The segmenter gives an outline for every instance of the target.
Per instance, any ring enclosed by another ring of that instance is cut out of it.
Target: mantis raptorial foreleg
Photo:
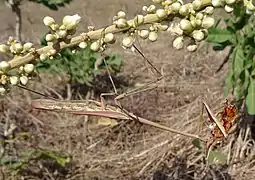
[[[106,96],[116,96],[114,99],[116,105],[120,107],[122,107],[120,100],[128,96],[129,96],[143,92],[156,88],[158,86],[157,84],[163,77],[158,69],[150,62],[138,48],[134,45],[133,44],[134,49],[143,57],[150,66],[152,70],[152,72],[156,75],[156,79],[142,86],[131,90],[121,94],[118,93],[114,83],[111,76],[110,72],[108,68],[107,62],[104,60],[103,60],[105,64],[109,78],[112,84],[114,91],[115,92],[107,93],[101,93],[100,97],[102,104],[102,105],[105,109],[106,105],[104,98]]]

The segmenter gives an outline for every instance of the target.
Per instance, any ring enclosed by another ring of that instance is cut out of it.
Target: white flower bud
[[[51,16],[46,16],[45,18],[44,16],[43,22],[45,26],[52,26],[50,25],[55,24],[55,22],[54,18],[50,17]]]
[[[85,49],[86,48],[88,44],[85,42],[81,42],[80,44],[79,42],[79,46],[81,49]]]
[[[223,7],[224,5],[224,0],[212,0],[212,2],[211,2],[214,7]]]
[[[174,2],[171,6],[172,12],[174,14],[178,13],[181,6],[182,5],[178,2]]]
[[[165,12],[166,10],[167,15],[176,14],[177,12],[174,13],[171,7],[165,7]]]
[[[237,1],[235,0],[225,0],[226,4],[230,5],[235,3]]]
[[[149,31],[147,30],[143,30],[139,31],[139,36],[144,39],[148,38],[149,34]]]
[[[64,25],[62,25],[57,29],[62,30],[66,30],[66,26]]]
[[[156,3],[160,4],[163,0],[151,0],[155,3]]]
[[[162,3],[163,6],[168,6],[172,4],[172,3],[176,1],[174,0],[166,0],[163,2]]]
[[[48,51],[48,55],[51,56],[55,55],[57,52],[55,49],[51,49]]]
[[[142,10],[147,12],[148,7],[147,6],[143,6],[142,9]]]
[[[11,75],[10,80],[11,85],[17,85],[19,82],[19,78],[16,76],[12,76]]]
[[[6,91],[6,89],[2,86],[0,86],[0,93],[1,95],[5,95]]]
[[[22,71],[23,73],[24,67],[24,66],[20,66],[19,69],[20,74]]]
[[[182,5],[179,10],[179,14],[183,16],[188,16],[189,14],[189,9],[188,5]]]
[[[32,64],[26,64],[24,67],[24,71],[29,74],[30,73],[34,71],[35,66]]]
[[[122,46],[125,48],[131,48],[135,40],[132,36],[129,36],[125,37],[122,41]]]
[[[173,24],[175,23],[171,24],[169,28],[167,29],[168,33],[169,31],[171,35],[176,36],[176,35],[179,36],[183,35],[183,31],[180,27],[180,24]]]
[[[41,61],[45,61],[49,56],[48,55],[43,53],[43,54],[40,55],[40,59]]]
[[[192,5],[194,10],[199,10],[203,4],[204,3],[200,0],[194,0],[192,3]]]
[[[156,30],[154,26],[152,24],[149,28],[150,31],[155,31]]]
[[[59,30],[58,32],[57,30],[56,36],[57,34],[57,38],[65,38],[67,35],[67,31],[65,30]]]
[[[196,14],[196,19],[198,19],[202,20],[204,16],[203,13],[199,12]]]
[[[189,18],[189,20],[194,30],[196,28],[197,26],[196,22],[197,20],[192,14]]]
[[[147,8],[147,12],[150,13],[155,13],[156,9],[156,6],[155,5],[151,5]]]
[[[65,25],[67,30],[71,30],[76,28],[81,19],[81,17],[77,14],[71,16],[69,15],[68,15],[64,17],[62,23],[63,21],[63,25]]]
[[[121,29],[124,28],[128,27],[128,25],[126,19],[120,18],[122,19],[118,19],[116,22],[116,26]]]
[[[202,27],[206,29],[207,29],[211,28],[214,24],[215,22],[214,18],[210,17],[204,17],[202,21]]]
[[[160,25],[158,26],[159,30],[164,31],[166,31],[168,29],[168,25]]]
[[[7,84],[8,78],[7,76],[3,74],[2,76],[1,74],[0,83],[0,84],[4,85]]]
[[[156,41],[158,38],[158,34],[154,31],[153,31],[149,33],[149,35],[148,39],[152,42]]]
[[[9,51],[9,47],[7,45],[3,44],[1,44],[0,47],[0,52],[5,53],[7,53]]]
[[[197,45],[195,44],[193,45],[189,45],[187,48],[187,49],[189,52],[193,52],[197,50]]]
[[[93,42],[90,46],[90,49],[95,52],[99,51],[100,49],[100,45],[99,41],[97,41]]]
[[[195,21],[196,25],[197,26],[201,26],[202,22],[202,20],[198,19]]]
[[[20,78],[20,82],[22,85],[26,85],[28,82],[28,77],[26,76],[21,76]]]
[[[45,39],[47,42],[51,42],[55,40],[56,40],[56,35],[51,34],[47,34],[45,37]]]
[[[5,71],[9,69],[10,68],[10,64],[6,61],[1,61],[0,64],[0,70]]]
[[[104,40],[102,40],[106,43],[110,43],[115,42],[115,38],[113,33],[109,33],[104,36]]]
[[[118,19],[119,18],[124,18],[122,19],[126,18],[126,13],[122,11],[119,11],[117,14]]]
[[[23,46],[19,43],[14,43],[16,44],[12,44],[10,47],[11,52],[13,53],[17,53],[18,54],[22,52],[23,48]]]
[[[33,44],[29,42],[25,43],[23,46],[23,50],[25,51],[29,51],[33,46]]]
[[[95,27],[93,26],[88,26],[87,29],[88,27],[88,31],[94,31],[95,29]]]
[[[178,50],[183,48],[184,44],[183,43],[184,39],[183,36],[180,36],[176,38],[175,39],[173,42],[173,47]]]
[[[205,8],[204,11],[205,14],[212,15],[214,11],[214,7],[213,6],[209,6]]]
[[[225,4],[224,9],[227,13],[229,13],[233,12],[234,8],[227,5],[226,6]]]
[[[184,31],[188,32],[192,32],[193,28],[191,22],[190,21],[186,19],[182,19],[180,22],[180,28]]]
[[[59,25],[57,24],[54,24],[50,25],[50,27],[53,31],[57,31],[59,29]]]
[[[203,40],[205,38],[205,34],[200,30],[195,30],[192,32],[192,36],[197,42],[198,40],[198,42]]]
[[[115,21],[119,19],[118,16],[114,16],[112,20]]]
[[[157,9],[156,14],[160,20],[163,19],[167,17],[167,14],[165,10],[163,9]]]

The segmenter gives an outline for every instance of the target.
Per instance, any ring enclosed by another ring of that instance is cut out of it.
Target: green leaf
[[[227,162],[227,155],[224,153],[219,151],[215,151],[213,150],[209,152],[208,158],[207,160],[209,165],[216,164],[226,164]]]
[[[42,158],[45,157],[52,159],[54,159],[57,163],[63,167],[68,163],[70,162],[70,157],[57,152],[51,151],[40,150],[41,154],[42,154]]]
[[[229,42],[233,42],[235,38],[235,34],[230,31],[226,30],[228,29],[223,29],[212,27],[214,28],[210,28],[208,32],[207,42],[211,43],[220,44],[228,42],[229,44]]]
[[[250,83],[248,88],[248,92],[246,98],[246,102],[247,110],[250,115],[255,115],[255,79],[251,78],[250,79]]]
[[[246,69],[245,68],[244,73],[245,75],[243,76],[245,76],[243,80],[242,81],[241,92],[241,96],[245,96],[249,86],[250,82],[250,74],[248,70]]]
[[[234,76],[232,66],[229,70],[227,77],[225,81],[225,84],[224,93],[226,97],[230,92],[230,90],[234,88],[234,83],[235,85],[233,77]]]
[[[204,147],[204,143],[199,139],[194,139],[192,142],[193,145],[200,150],[202,150]]]
[[[234,51],[233,54],[233,62],[232,67],[233,65],[234,77],[236,81],[239,77],[242,71],[243,71],[245,58],[243,49],[241,48],[243,47],[237,46],[236,46]]]
[[[68,4],[73,0],[29,0],[29,1],[37,3],[40,3],[52,10],[58,10],[59,7],[64,7],[66,3],[67,4]]]

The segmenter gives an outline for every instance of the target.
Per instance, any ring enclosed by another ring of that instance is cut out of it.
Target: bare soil
[[[19,150],[29,147],[33,147],[65,153],[72,156],[71,164],[64,168],[56,167],[53,163],[35,162],[25,171],[15,174],[3,166],[2,170],[3,174],[2,178],[9,179],[96,179],[151,179],[155,180],[194,179],[255,179],[254,152],[254,143],[248,143],[250,135],[249,128],[239,130],[228,139],[218,148],[228,154],[229,160],[227,165],[217,165],[206,167],[201,155],[192,144],[192,139],[132,122],[123,122],[113,128],[83,123],[87,117],[36,111],[31,108],[29,103],[38,96],[20,89],[14,89],[7,97],[1,100],[1,123],[4,124],[7,119],[18,126],[18,132],[30,132],[26,140],[22,140],[15,146]],[[172,48],[172,37],[166,33],[160,33],[158,42],[152,43],[145,41],[140,41],[143,52],[163,74],[164,78],[158,88],[122,100],[123,106],[135,114],[151,120],[182,131],[198,134],[205,137],[211,134],[205,126],[202,132],[198,131],[199,114],[201,113],[201,99],[205,100],[215,112],[223,105],[225,98],[223,89],[228,67],[224,66],[220,72],[215,73],[223,61],[228,51],[215,52],[203,43],[196,53],[190,53],[185,50],[176,50]],[[111,23],[112,18],[119,9],[127,12],[128,17],[132,18],[136,13],[141,12],[141,7],[151,1],[131,0],[75,0],[67,6],[56,11],[49,10],[43,6],[25,1],[21,7],[22,11],[23,25],[22,35],[24,40],[39,44],[41,35],[47,31],[42,22],[43,16],[51,16],[60,21],[65,15],[78,14],[82,17],[82,21],[78,29],[78,33],[87,30],[88,24],[100,28]],[[115,78],[120,79],[118,83],[120,91],[124,92],[147,83],[155,78],[150,72],[141,56],[130,51],[124,50],[116,44],[107,51],[112,52],[117,52],[122,55],[124,64],[120,74]],[[5,42],[10,35],[14,35],[15,17],[9,8],[1,3],[0,8],[0,22],[1,42]],[[62,90],[66,90],[63,79],[44,74],[42,82],[30,83],[30,88],[47,92],[51,88],[63,96]],[[107,77],[103,82],[98,81],[98,88],[108,81]],[[98,98],[97,93],[90,98]]]

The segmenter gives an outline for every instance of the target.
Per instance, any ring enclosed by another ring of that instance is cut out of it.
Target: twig
[[[20,5],[21,0],[6,0],[5,2],[7,6],[11,8],[12,10],[16,15],[15,33],[16,38],[21,44],[22,42],[21,34],[22,26],[22,22],[21,11],[19,7]]]
[[[134,155],[134,156],[129,158],[128,161],[132,160],[136,158],[141,158],[139,157],[143,156],[151,151],[152,151],[169,143],[170,141],[171,140],[166,140],[162,142],[158,144],[157,144],[151,148],[149,149],[147,149],[138,154]]]

